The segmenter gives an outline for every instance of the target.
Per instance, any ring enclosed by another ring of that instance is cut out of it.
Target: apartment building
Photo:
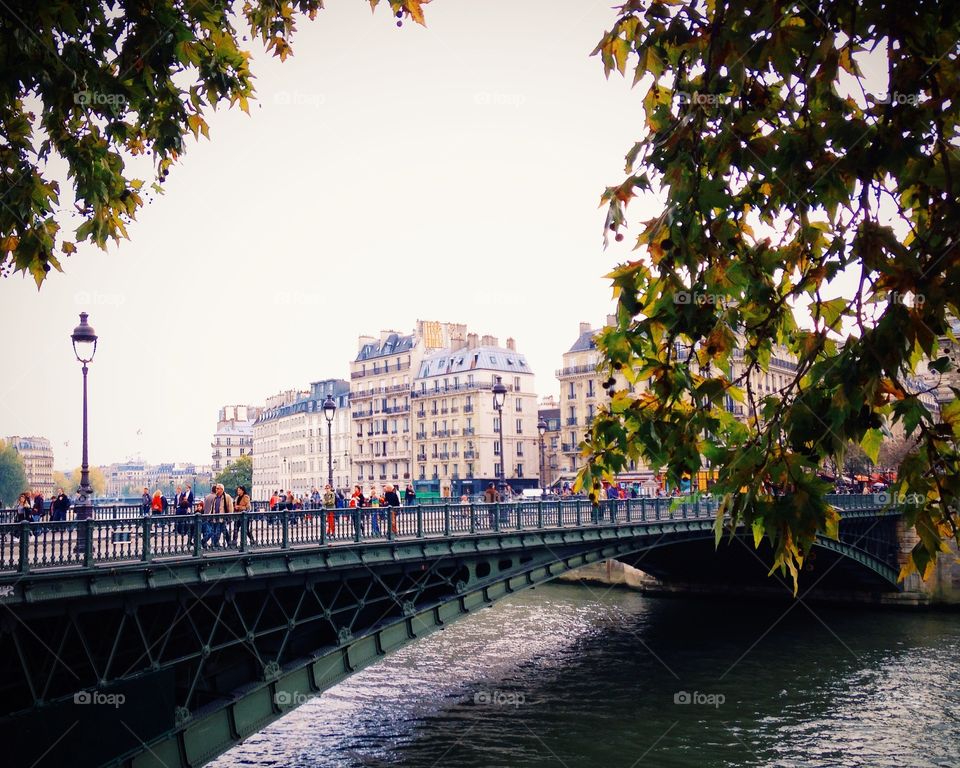
[[[212,470],[215,476],[240,456],[251,454],[253,448],[253,426],[260,413],[260,407],[247,405],[230,405],[219,409],[217,427],[211,444],[212,452]]]
[[[332,464],[334,486],[343,489],[349,488],[351,475],[351,441],[353,429],[351,424],[349,384],[343,379],[326,379],[312,383],[309,390],[288,390],[269,398],[253,428],[253,488],[250,494],[254,500],[268,500],[275,490],[289,490],[299,497],[309,495],[313,488],[322,488],[328,480],[328,472]],[[336,406],[328,437],[328,423],[322,407],[329,394]]]
[[[350,401],[353,431],[352,456],[352,482],[365,485],[386,483],[407,484],[412,478],[412,459],[411,394],[412,380],[424,355],[464,339],[466,329],[464,325],[418,320],[412,333],[403,334],[392,330],[381,331],[379,338],[360,336],[357,357],[351,363]]]
[[[50,442],[46,437],[33,436],[27,437],[11,436],[6,438],[7,443],[15,450],[22,460],[28,486],[32,491],[41,493],[45,498],[51,496],[54,492],[53,473],[54,453]]]
[[[497,338],[470,333],[449,347],[424,356],[418,368],[412,392],[413,405],[415,486],[421,495],[447,497],[478,494],[491,482],[496,482],[503,467],[505,481],[515,490],[536,487],[539,481],[538,416],[533,374],[524,355],[518,352],[513,339],[508,339],[505,347],[500,347]],[[507,390],[503,411],[503,455],[499,444],[500,414],[494,409],[492,388],[499,376]]]

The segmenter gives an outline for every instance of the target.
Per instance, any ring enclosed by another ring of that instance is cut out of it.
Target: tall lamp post
[[[498,489],[502,498],[505,488],[505,460],[503,444],[503,416],[502,416],[507,390],[506,386],[502,382],[502,377],[498,375],[492,388],[493,398],[493,406],[498,415],[498,439],[500,462],[500,470],[498,479],[499,487]]]
[[[544,436],[548,426],[542,416],[537,423],[537,429],[539,436],[539,471],[541,491],[541,498],[546,492],[546,487],[544,473]]]
[[[328,393],[322,405],[323,412],[327,422],[328,442],[328,483],[333,490],[333,474],[332,451],[332,424],[337,408],[336,404],[332,397],[331,393]]]
[[[88,313],[80,313],[80,323],[74,330],[71,336],[74,351],[78,361],[82,364],[83,385],[82,404],[82,453],[81,476],[78,492],[78,498],[75,507],[75,518],[83,520],[92,517],[92,509],[91,498],[93,494],[89,478],[88,451],[87,381],[88,365],[95,355],[98,338],[93,328],[87,323]]]

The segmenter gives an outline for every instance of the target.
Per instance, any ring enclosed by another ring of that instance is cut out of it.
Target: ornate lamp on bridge
[[[87,382],[88,365],[95,355],[98,338],[93,328],[87,323],[88,313],[80,313],[80,323],[74,330],[71,336],[74,351],[78,361],[82,363],[83,385],[82,416],[82,454],[81,475],[75,512],[76,519],[87,519],[92,517],[92,506],[91,502],[92,492],[89,479],[88,452]]]
[[[493,406],[498,415],[498,440],[500,463],[500,470],[498,474],[498,489],[502,497],[505,487],[505,459],[503,447],[503,416],[502,416],[507,390],[506,386],[502,382],[502,376],[495,376],[495,382],[492,387],[493,399]]]
[[[539,437],[539,473],[541,490],[541,494],[544,495],[546,491],[546,487],[544,475],[544,436],[548,426],[542,417],[538,420],[537,429]]]
[[[331,393],[328,393],[322,405],[323,412],[327,422],[328,440],[328,482],[332,490],[333,487],[332,441],[332,424],[337,408],[336,404],[332,397]]]

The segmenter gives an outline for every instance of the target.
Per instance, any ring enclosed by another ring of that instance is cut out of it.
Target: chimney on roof
[[[481,339],[481,346],[490,346],[494,347],[499,346],[497,338],[490,335],[484,335]]]
[[[375,338],[371,336],[359,336],[358,347],[358,352],[362,350],[366,345],[374,343]]]
[[[588,322],[579,322],[579,334],[582,335],[591,331],[591,324]]]
[[[467,336],[467,349],[475,349],[478,345],[478,334],[474,333],[468,333]]]
[[[516,352],[516,349],[515,341],[512,337],[508,337],[506,341],[506,346],[508,350]]]

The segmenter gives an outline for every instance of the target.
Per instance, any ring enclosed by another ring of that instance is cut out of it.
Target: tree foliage
[[[245,455],[238,458],[229,464],[215,477],[214,482],[223,484],[227,492],[232,494],[239,485],[243,485],[249,493],[252,487],[253,462],[251,455]]]
[[[169,170],[186,151],[188,134],[208,136],[207,115],[221,104],[237,105],[246,112],[255,90],[241,26],[282,61],[291,55],[298,12],[313,18],[323,5],[322,0],[247,0],[240,6],[232,0],[126,0],[121,4],[108,0],[8,0],[0,5],[0,254],[0,274],[30,273],[39,287],[51,269],[62,269],[61,259],[75,252],[77,242],[88,241],[102,247],[123,237],[149,189],[159,193]],[[423,23],[422,0],[388,0],[394,15]],[[79,220],[75,230],[64,237],[60,227],[68,210]],[[141,166],[154,177],[150,186],[129,167],[142,158]],[[71,188],[70,200],[60,186],[67,178]],[[381,0],[368,0],[374,10]]]
[[[75,494],[79,486],[81,475],[81,468],[77,467],[67,475],[59,472],[54,472],[54,483],[58,488],[62,486],[66,494],[71,496]],[[94,496],[103,496],[106,491],[106,478],[102,470],[98,467],[89,467],[89,480]]]
[[[11,506],[15,503],[19,495],[27,490],[27,480],[22,459],[18,453],[9,442],[0,439],[0,499],[3,505]]]
[[[610,400],[593,425],[583,449],[589,460],[579,479],[591,489],[635,458],[663,468],[674,481],[699,469],[705,457],[720,474],[715,490],[725,495],[716,538],[741,523],[773,544],[776,566],[796,579],[817,534],[836,536],[839,514],[824,501],[825,487],[816,470],[855,441],[875,463],[884,432],[896,421],[915,445],[900,461],[896,492],[912,500],[905,513],[921,537],[908,566],[926,574],[948,537],[960,540],[958,525],[960,409],[956,380],[941,411],[926,397],[934,386],[918,378],[926,358],[933,376],[953,375],[937,348],[960,309],[960,236],[958,128],[960,5],[926,0],[901,5],[873,0],[631,0],[620,7],[616,23],[596,47],[606,72],[631,73],[644,92],[645,131],[626,156],[626,178],[602,194],[607,208],[606,233],[624,234],[628,202],[643,192],[663,203],[659,215],[641,223],[636,242],[639,257],[610,273],[617,305],[616,323],[599,334],[604,370],[626,382],[608,379]],[[773,354],[795,358],[796,374],[780,391],[759,390],[756,376],[767,371]],[[744,403],[747,418],[734,418],[729,402]]]

